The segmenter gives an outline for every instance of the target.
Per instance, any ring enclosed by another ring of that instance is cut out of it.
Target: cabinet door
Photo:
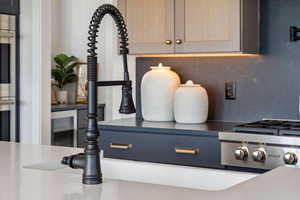
[[[121,11],[124,16],[128,28],[129,40],[129,46],[130,54],[145,54],[170,53],[174,53],[174,0],[119,0],[119,7]]]
[[[83,129],[78,129],[77,136],[77,147],[82,148],[84,148],[86,144],[86,130],[85,128]]]
[[[176,53],[194,53],[217,52],[240,52],[240,0],[175,0],[175,41],[176,39],[175,50]]]
[[[18,0],[1,0],[0,7],[0,13],[5,14],[18,14]]]

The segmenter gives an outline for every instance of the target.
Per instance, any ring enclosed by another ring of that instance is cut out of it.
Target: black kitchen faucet
[[[129,79],[129,76],[127,60],[127,56],[129,52],[128,47],[128,37],[126,25],[120,12],[117,8],[110,4],[104,4],[97,9],[94,13],[90,23],[89,29],[88,57],[87,56],[88,68],[88,125],[86,134],[87,144],[85,147],[84,153],[64,157],[61,162],[63,164],[75,169],[83,169],[83,173],[82,180],[83,184],[98,184],[102,183],[102,176],[100,164],[100,155],[99,157],[100,149],[98,143],[99,132],[97,125],[97,116],[96,112],[97,106],[97,87],[109,86],[122,85],[122,98],[119,112],[125,114],[130,114],[136,112],[132,96],[132,83]],[[124,76],[124,80],[118,81],[103,81],[97,82],[97,59],[96,46],[99,29],[99,26],[103,18],[108,13],[113,19],[117,27],[120,41],[120,53],[123,58]]]

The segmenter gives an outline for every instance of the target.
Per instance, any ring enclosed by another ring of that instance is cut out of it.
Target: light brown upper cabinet
[[[259,53],[259,0],[150,0],[119,0],[119,6],[125,18],[128,28],[130,48],[130,54],[180,54],[191,53],[195,54],[200,53]]]
[[[118,5],[122,12],[126,21],[129,37],[129,44],[130,54],[148,54],[165,53],[169,53],[174,52],[174,16],[175,6],[174,0],[120,0]]]

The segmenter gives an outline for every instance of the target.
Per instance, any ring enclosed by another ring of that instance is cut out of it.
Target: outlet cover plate
[[[228,100],[236,100],[236,82],[234,81],[228,81],[226,82],[225,83],[225,99]]]

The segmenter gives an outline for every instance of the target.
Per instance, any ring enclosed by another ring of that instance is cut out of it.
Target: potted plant
[[[52,76],[54,79],[56,83],[55,84],[58,89],[57,93],[57,97],[58,103],[62,104],[66,104],[68,99],[68,92],[63,88],[66,84],[75,82],[77,78],[74,68],[77,66],[78,60],[76,57],[72,56],[68,56],[64,54],[59,54],[54,57],[55,64],[56,64],[55,68],[52,69]]]

